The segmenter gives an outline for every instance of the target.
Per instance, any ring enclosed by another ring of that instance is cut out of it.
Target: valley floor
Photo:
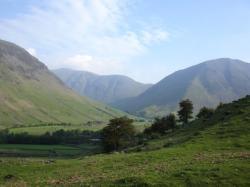
[[[48,158],[44,159],[34,158],[1,158],[0,179],[0,184],[6,186],[81,186],[79,185],[88,186],[217,186],[250,186],[250,142],[249,127],[246,129],[241,129],[247,124],[239,123],[236,118],[231,124],[218,124],[214,126],[202,128],[194,126],[177,132],[157,140],[151,141],[145,145],[135,149],[142,152],[132,153],[122,153],[104,154],[86,157],[80,157],[73,159],[56,159],[52,160]]]
[[[193,151],[191,147],[183,147],[181,148],[173,148],[143,153],[123,154],[102,155],[86,158],[49,160],[47,159],[30,159],[0,158],[1,166],[0,175],[1,177],[0,184],[6,186],[54,186],[58,185],[73,186],[78,186],[82,185],[91,186],[125,186],[151,186],[155,185],[160,186],[209,186],[213,186],[217,185],[222,186],[250,186],[249,176],[250,164],[250,152],[247,150],[230,150],[212,151],[206,150]]]

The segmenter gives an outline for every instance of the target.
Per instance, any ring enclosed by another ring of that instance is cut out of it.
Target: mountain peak
[[[237,59],[221,58],[220,59],[210,60],[176,72],[166,77],[158,83],[137,97],[126,100],[118,101],[113,105],[126,111],[139,113],[145,116],[160,115],[164,115],[169,112],[176,111],[178,108],[178,102],[183,99],[188,98],[192,100],[196,111],[203,106],[214,107],[221,102],[229,102],[244,96],[250,93],[250,64]]]
[[[120,75],[99,75],[95,74],[85,71],[80,71],[65,69],[59,69],[53,71],[66,85],[74,90],[78,93],[84,96],[87,96],[93,99],[106,103],[111,103],[117,100],[134,97],[142,93],[152,86],[149,84],[145,84],[137,82],[130,78],[126,76]]]
[[[29,72],[30,73],[34,72],[38,70],[48,70],[46,66],[42,63],[35,57],[31,55],[23,48],[13,43],[2,40],[0,40],[0,56],[1,60],[0,63],[5,63],[10,69],[15,70],[20,72],[25,73]]]
[[[227,64],[232,63],[230,64],[237,63],[247,63],[243,61],[242,60],[229,58],[218,58],[216,59],[208,60],[203,62],[203,63],[208,64]]]

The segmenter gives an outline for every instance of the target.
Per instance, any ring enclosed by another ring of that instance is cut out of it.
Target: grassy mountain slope
[[[161,115],[171,111],[177,111],[178,103],[181,99],[188,98],[192,100],[196,111],[202,106],[215,107],[220,102],[228,102],[245,96],[250,93],[250,64],[237,60],[224,58],[204,62],[186,69],[178,71],[168,76],[142,94],[134,98],[119,101],[114,104],[114,106],[127,111],[150,117],[157,115]]]
[[[120,75],[99,75],[84,71],[79,71],[67,69],[60,69],[52,71],[66,84],[66,85],[81,95],[90,97],[92,99],[106,103],[111,103],[123,99],[137,96],[147,90],[147,89],[153,85],[147,84],[143,84],[135,81],[128,77]]]
[[[123,113],[83,97],[81,97],[74,93],[69,89],[37,59],[21,48],[11,43],[0,40],[0,127],[7,127],[22,124],[33,124],[48,122],[52,122],[57,123],[61,122],[82,123],[88,121],[92,121],[96,120],[100,121],[107,120],[115,116],[123,115],[121,114]]]
[[[66,160],[60,159],[47,165],[48,161],[39,159],[19,159],[1,158],[0,180],[0,184],[9,185],[21,184],[31,186],[47,185],[82,186],[250,186],[250,133],[250,96],[249,96],[238,101],[224,105],[218,109],[213,117],[208,121],[196,120],[188,126],[184,128],[178,129],[159,139],[150,141],[141,146],[132,149],[129,151],[139,151],[130,153],[118,153]],[[12,175],[11,179],[6,178],[7,175]]]

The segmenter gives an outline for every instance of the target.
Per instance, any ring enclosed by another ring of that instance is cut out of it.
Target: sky
[[[138,81],[146,83],[156,83],[166,76],[178,70],[212,59],[228,57],[250,62],[250,0],[244,0],[161,0],[22,0],[0,0],[0,39],[13,42],[21,46],[44,63],[51,69],[66,68],[89,71],[99,74],[119,74],[126,75]]]

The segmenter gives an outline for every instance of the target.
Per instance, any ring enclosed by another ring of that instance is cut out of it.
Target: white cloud
[[[63,66],[69,68],[80,70],[83,70],[93,72],[100,74],[107,74],[114,73],[121,70],[122,66],[122,64],[118,62],[110,61],[102,61],[93,57],[89,55],[79,54],[76,55],[71,57],[70,57],[64,61],[62,63]]]
[[[52,1],[48,0],[46,1],[41,1],[42,5],[36,5],[29,11],[11,19],[0,19],[0,37],[14,42],[28,48],[31,46],[39,51],[39,58],[43,61],[50,67],[56,68],[66,66],[70,66],[75,69],[80,69],[87,68],[93,71],[108,72],[113,71],[108,68],[122,67],[127,61],[135,56],[143,54],[147,51],[148,47],[156,43],[166,41],[169,36],[168,32],[160,28],[144,29],[146,28],[130,28],[125,16],[132,1],[126,0],[54,0]],[[32,54],[37,56],[36,50],[31,48],[27,50]]]
[[[36,57],[37,55],[37,53],[35,49],[33,48],[30,48],[26,49],[31,55]]]

